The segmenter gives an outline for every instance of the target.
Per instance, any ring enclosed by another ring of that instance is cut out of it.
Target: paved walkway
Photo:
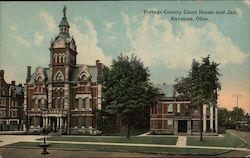
[[[176,145],[178,147],[183,147],[188,146],[186,144],[187,140],[187,136],[178,136],[177,142]]]

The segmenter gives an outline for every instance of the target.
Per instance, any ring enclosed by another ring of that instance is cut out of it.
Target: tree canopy
[[[192,64],[191,69],[186,77],[177,78],[175,81],[178,82],[174,85],[175,89],[180,95],[181,96],[189,98],[191,100],[191,104],[193,108],[200,108],[200,136],[201,134],[200,140],[202,140],[202,111],[202,107],[204,104],[211,105],[215,105],[217,104],[217,100],[218,90],[221,90],[221,84],[219,80],[220,73],[218,68],[219,64],[213,61],[211,63],[209,54],[207,57],[203,58],[201,63],[195,60],[193,60]]]
[[[154,104],[155,100],[156,90],[149,81],[149,69],[142,64],[144,63],[134,55],[130,57],[121,54],[116,60],[114,59],[110,68],[105,67],[104,72],[104,88],[103,93],[105,108],[109,113],[121,113],[123,121],[128,128],[128,132],[127,137],[131,136],[130,135],[130,129],[134,124],[136,120],[136,116],[138,112],[142,110],[146,107],[149,107]]]

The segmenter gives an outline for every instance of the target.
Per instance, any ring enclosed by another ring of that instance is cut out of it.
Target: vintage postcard
[[[70,158],[91,157],[203,157],[209,156],[216,157],[250,157],[250,18],[250,0],[224,1],[215,1],[195,0],[193,1],[57,1],[33,1],[0,2],[0,158],[27,158],[50,157]]]

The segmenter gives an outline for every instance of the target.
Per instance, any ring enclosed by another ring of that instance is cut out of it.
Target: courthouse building
[[[97,132],[94,116],[94,111],[102,108],[101,98],[102,86],[102,76],[103,64],[97,59],[95,65],[77,64],[77,46],[73,37],[69,35],[70,26],[67,20],[66,13],[66,8],[64,7],[63,12],[63,16],[59,25],[59,34],[50,42],[49,53],[50,56],[49,67],[37,67],[33,73],[31,73],[31,67],[27,66],[27,77],[25,86],[24,101],[24,107],[27,121],[26,122],[26,129],[30,131],[40,131],[45,128],[52,132],[57,132],[71,134],[92,134]]]
[[[198,109],[190,108],[191,101],[187,98],[178,97],[174,92],[174,88],[173,85],[168,85],[165,84],[161,85],[156,85],[156,87],[160,89],[159,94],[157,98],[157,104],[153,106],[150,110],[150,129],[151,133],[160,134],[185,134],[192,135],[199,134],[200,130],[200,110]],[[218,135],[218,110],[216,105],[203,105],[203,112],[202,116],[203,120],[203,128],[202,130],[204,135]]]
[[[4,131],[9,130],[13,131],[14,130],[22,130],[23,120],[23,115],[24,113],[23,108],[23,104],[24,90],[21,84],[17,85],[16,86],[15,81],[12,81],[11,84],[6,83],[5,79],[4,78],[4,70],[0,70],[0,131]]]

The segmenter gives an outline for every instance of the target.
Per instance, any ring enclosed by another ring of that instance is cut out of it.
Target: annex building
[[[94,134],[100,132],[97,131],[94,116],[94,111],[98,109],[102,109],[101,97],[103,64],[97,59],[95,65],[77,64],[77,46],[75,40],[69,33],[70,27],[66,15],[66,8],[64,7],[63,12],[63,16],[59,25],[59,33],[50,43],[49,51],[48,55],[50,55],[49,67],[37,67],[32,73],[30,65],[27,68],[27,77],[25,86],[24,101],[24,106],[26,118],[26,123],[25,127],[27,131],[40,131],[44,128],[48,129],[51,132],[55,132],[71,134]]]
[[[161,84],[163,85],[156,85],[156,87],[160,89],[159,94],[157,98],[157,104],[151,107],[150,112],[150,132],[154,134],[180,134],[195,135],[200,133],[200,110],[190,107],[191,101],[188,99],[179,97],[174,93],[174,89],[173,85]],[[203,126],[202,131],[204,135],[218,135],[218,110],[216,105],[203,105],[203,112],[202,116]]]

